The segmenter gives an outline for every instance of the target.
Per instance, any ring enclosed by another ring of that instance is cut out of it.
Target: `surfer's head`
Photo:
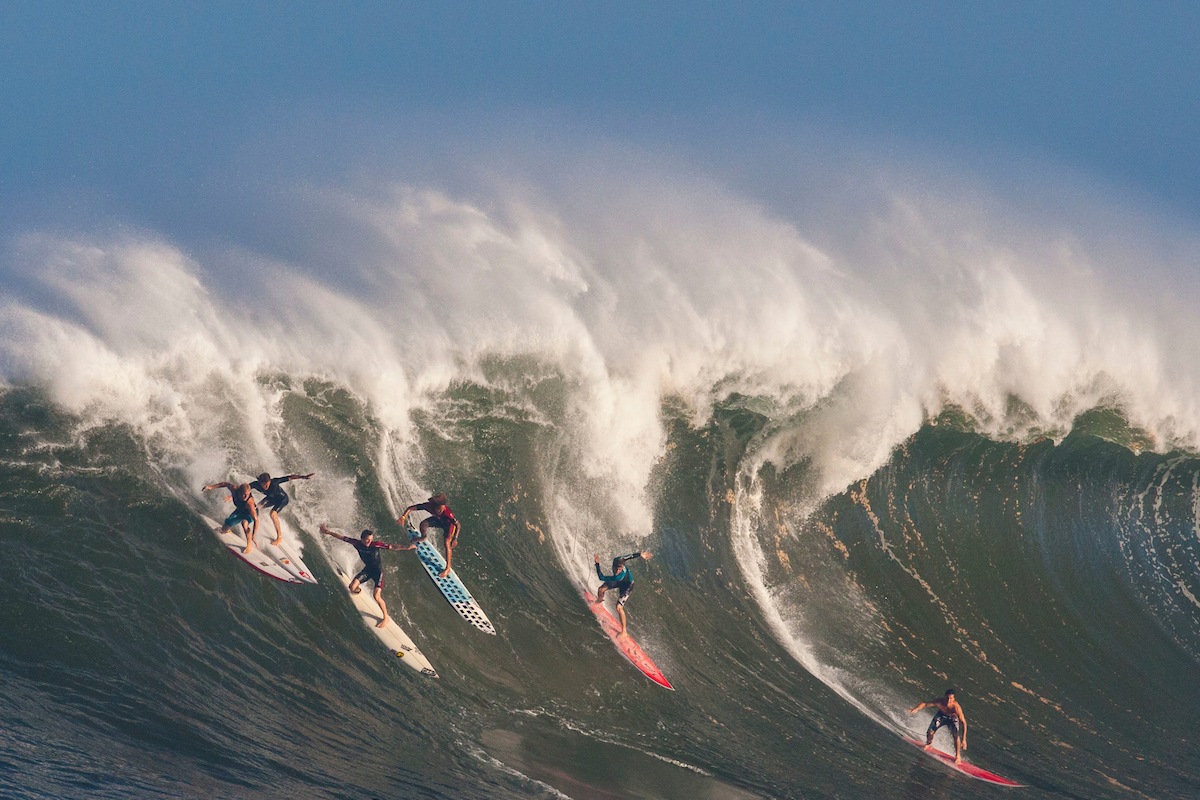
[[[257,476],[257,480],[265,487],[270,483],[272,479],[269,473],[264,472]]]
[[[444,493],[439,493],[429,497],[428,502],[437,506],[444,507],[448,501],[448,496]]]
[[[372,530],[368,529],[364,529],[361,534],[361,541],[365,544],[369,544],[373,538],[374,534]]]
[[[250,484],[244,483],[237,486],[234,490],[234,496],[241,500],[246,500],[250,498],[251,494]]]
[[[956,694],[956,688],[948,688],[945,693],[945,698],[948,700],[953,700]]]

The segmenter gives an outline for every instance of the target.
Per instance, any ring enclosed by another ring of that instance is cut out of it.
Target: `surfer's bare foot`
[[[954,761],[955,765],[961,765],[962,761],[961,757],[956,757]]]
[[[278,547],[282,544],[282,537],[279,537],[272,541],[270,545]]]
[[[250,542],[243,550],[243,554],[247,554],[251,552],[254,548],[254,544]]]
[[[361,588],[354,588],[349,590],[351,594],[360,594],[361,592]]]
[[[923,746],[923,750],[927,750],[931,749],[933,743],[929,743]]]
[[[439,578],[444,578],[448,576],[449,568],[447,568],[437,574]]]
[[[375,626],[378,628],[382,628],[386,626],[389,620],[386,616]]]

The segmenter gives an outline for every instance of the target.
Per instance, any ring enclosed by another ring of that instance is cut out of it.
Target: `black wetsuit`
[[[626,562],[642,557],[640,552],[623,556],[613,559],[613,575],[605,576],[601,571],[599,563],[595,564],[596,572],[602,586],[607,589],[615,589],[619,590],[618,605],[623,606],[626,602],[632,588],[633,583],[632,574]]]
[[[288,503],[290,499],[286,491],[282,488],[282,484],[291,480],[290,476],[286,477],[276,477],[271,479],[270,485],[267,489],[263,488],[260,482],[256,480],[250,484],[250,488],[264,495],[261,505],[265,508],[272,508],[277,512],[282,510]]]
[[[373,541],[369,544],[365,544],[360,540],[352,540],[347,541],[357,550],[364,565],[363,570],[354,577],[361,583],[367,580],[373,581],[377,588],[382,588],[384,583],[382,563],[380,549],[391,549],[387,543],[377,541]]]

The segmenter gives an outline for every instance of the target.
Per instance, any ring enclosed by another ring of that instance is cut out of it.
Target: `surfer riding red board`
[[[606,576],[601,572],[599,555],[594,556],[597,575],[601,582],[598,599],[585,589],[584,597],[603,628],[613,642],[632,664],[655,683],[669,689],[674,689],[659,669],[629,635],[626,629],[627,623],[624,607],[632,588],[633,580],[627,562],[636,558],[649,559],[652,555],[648,550],[614,558],[612,564],[613,574]],[[618,593],[617,607],[620,618],[619,624],[603,603],[605,593],[610,589],[616,589]]]
[[[966,749],[966,722],[964,713],[956,698],[956,690],[952,688],[947,690],[943,696],[930,701],[923,702],[908,710],[910,715],[928,707],[933,707],[937,710],[927,730],[925,743],[905,736],[906,741],[922,748],[926,752],[956,770],[971,777],[999,785],[1019,787],[1023,785],[962,761],[962,751]],[[953,756],[933,748],[933,741],[936,731],[943,726],[947,727],[951,733],[955,744],[955,752]]]

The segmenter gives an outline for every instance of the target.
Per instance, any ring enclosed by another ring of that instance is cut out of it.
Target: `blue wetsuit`
[[[632,574],[626,562],[642,557],[640,552],[618,557],[613,559],[612,569],[614,574],[606,577],[601,571],[599,563],[595,564],[596,572],[602,586],[607,589],[615,589],[619,590],[618,605],[623,606],[626,602],[632,588],[633,582]]]

